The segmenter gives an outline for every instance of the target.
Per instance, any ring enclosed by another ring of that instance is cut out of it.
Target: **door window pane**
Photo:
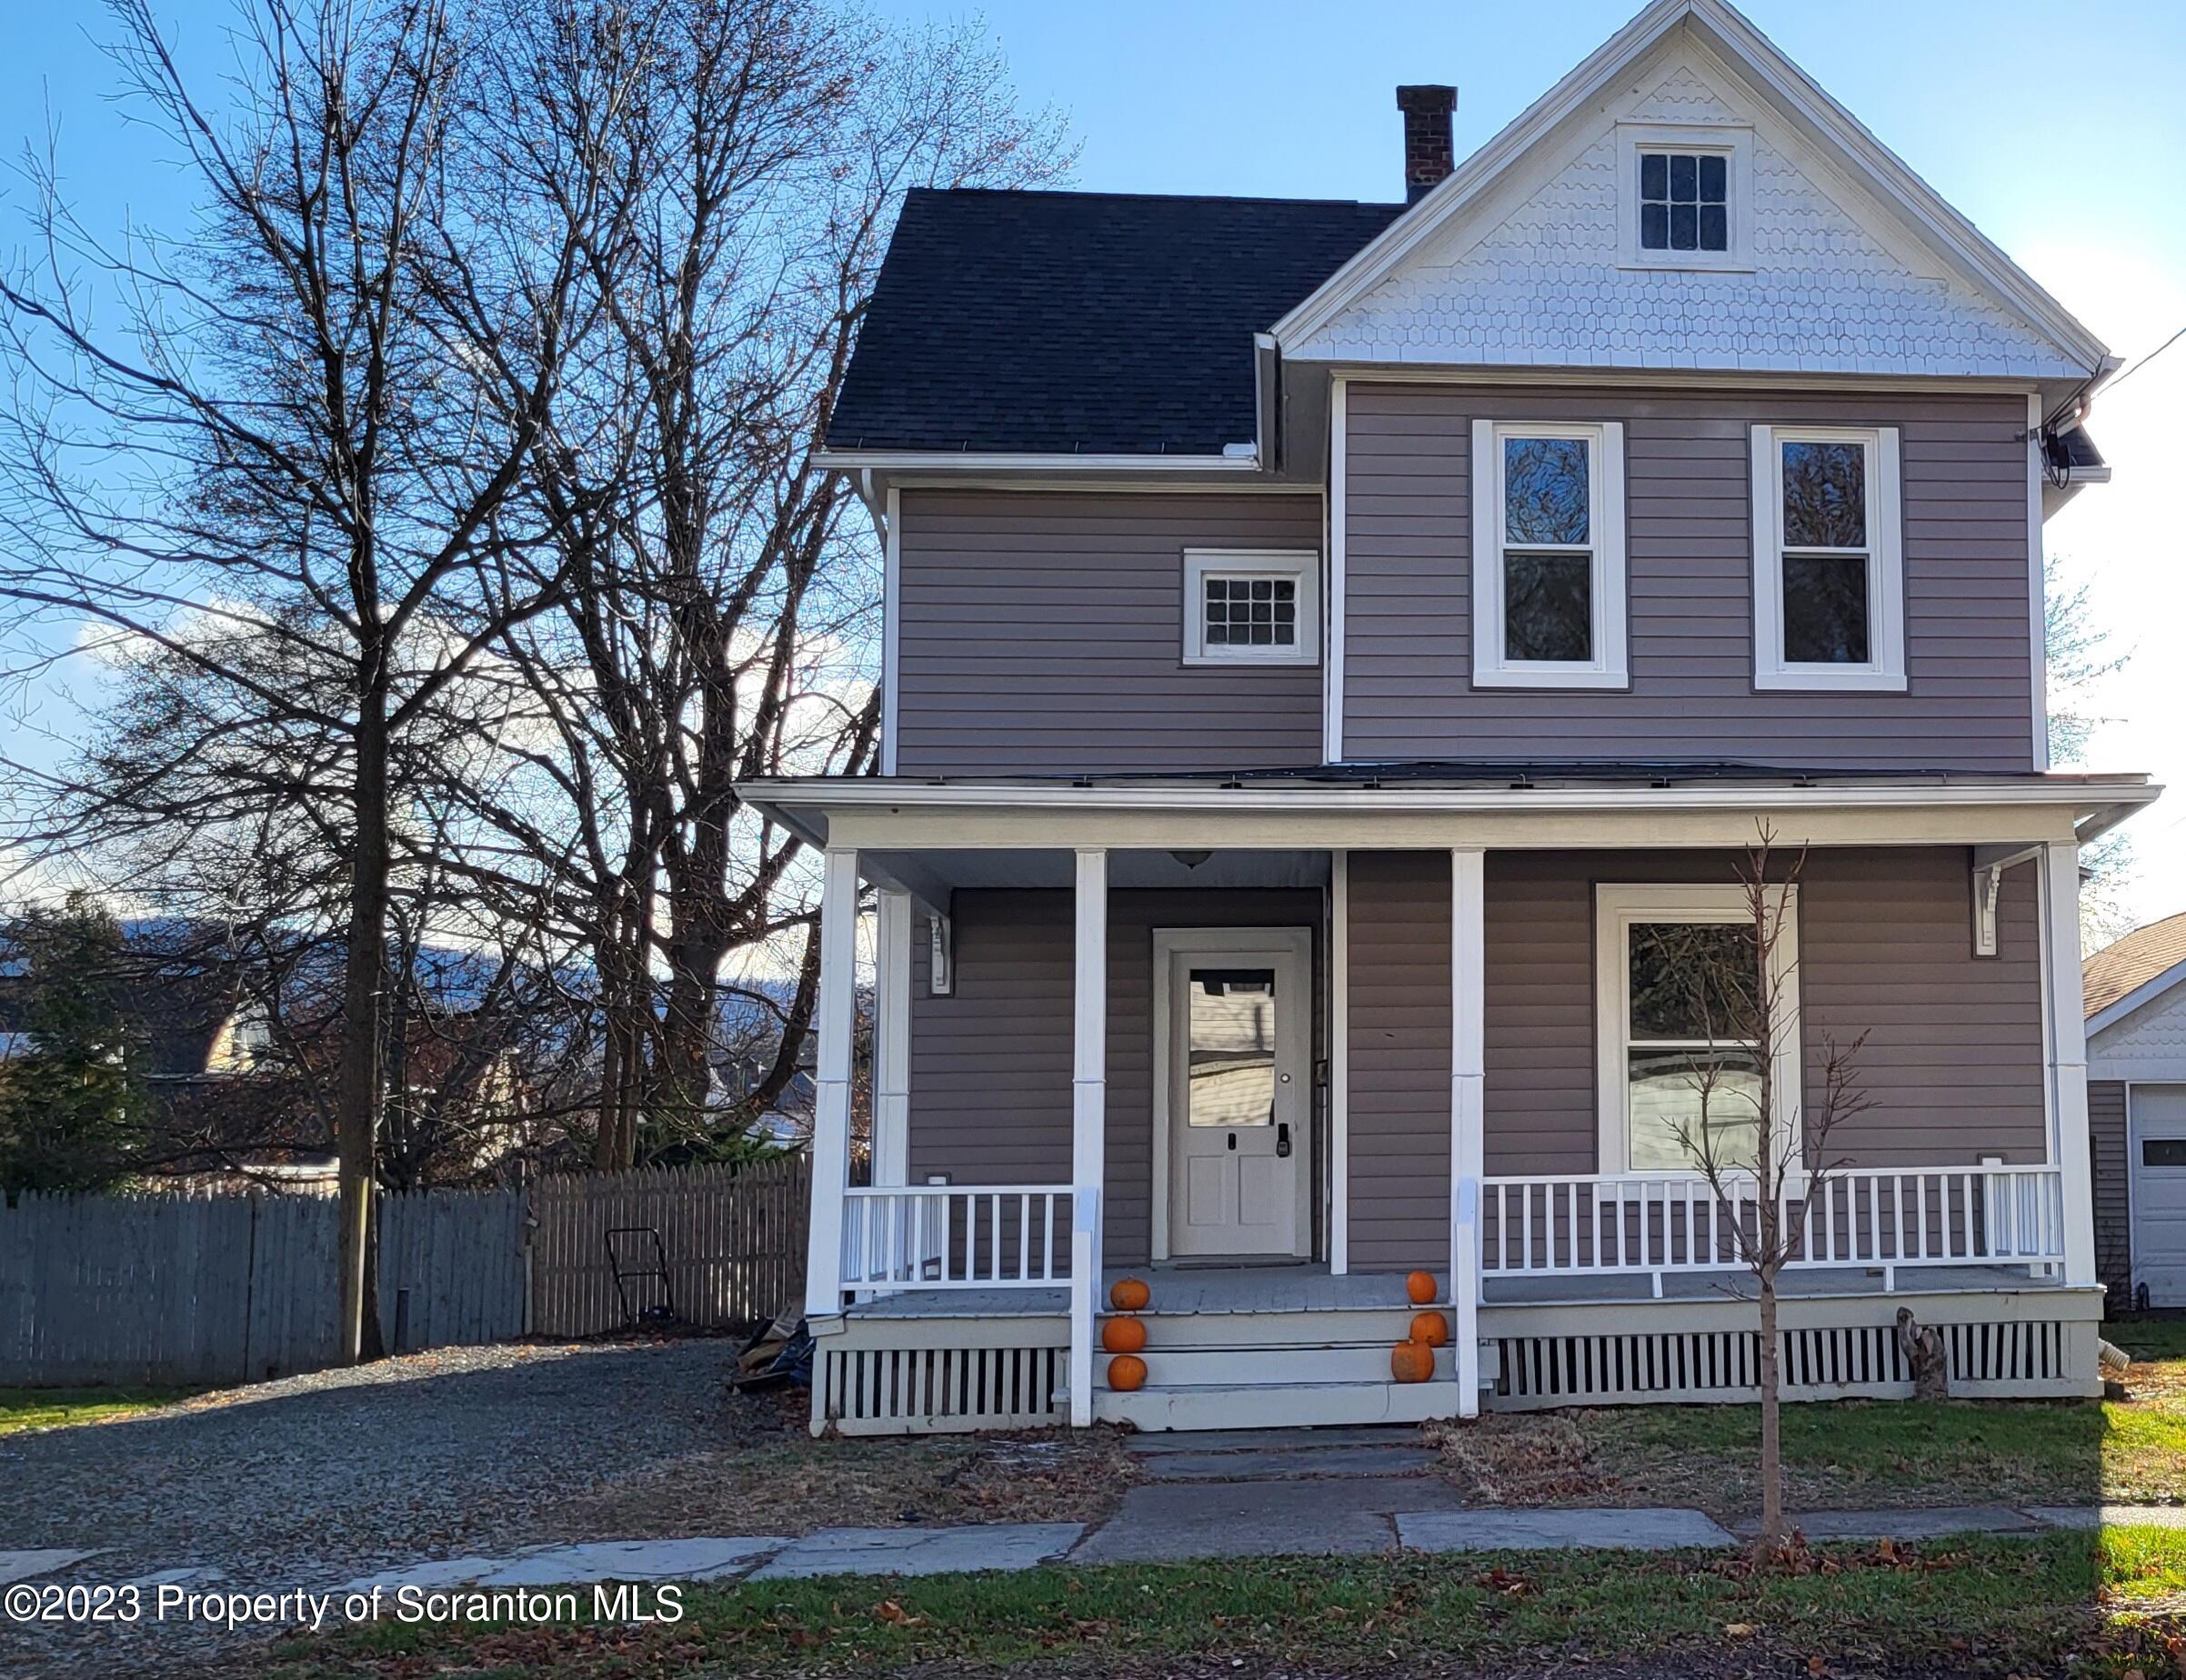
[[[1582,438],[1504,438],[1505,538],[1511,545],[1584,545],[1589,542],[1589,444]]]
[[[1587,554],[1509,552],[1505,554],[1505,655],[1509,660],[1587,662],[1592,658],[1591,556]]]
[[[1784,625],[1784,658],[1789,663],[1866,665],[1870,661],[1870,625],[1867,558],[1863,555],[1786,555],[1783,564]]]
[[[1276,975],[1272,969],[1192,969],[1188,987],[1188,1125],[1196,1127],[1233,1127],[1273,1125],[1276,1096]]]

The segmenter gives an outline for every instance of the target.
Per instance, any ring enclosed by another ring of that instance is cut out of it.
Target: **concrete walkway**
[[[998,1524],[946,1527],[830,1527],[805,1536],[748,1535],[532,1546],[508,1554],[427,1560],[365,1575],[336,1590],[577,1585],[604,1581],[778,1581],[844,1575],[912,1576],[948,1573],[1026,1570],[1047,1565],[1185,1561],[1214,1557],[1463,1553],[1532,1549],[1650,1549],[1730,1547],[1750,1525],[1727,1529],[1699,1510],[1670,1508],[1513,1508],[1471,1506],[1438,1474],[1436,1457],[1409,1427],[1142,1435],[1130,1445],[1145,1480],[1127,1491],[1118,1514],[1102,1524]],[[2024,1536],[2121,1523],[2186,1527],[2186,1506],[1975,1506],[1796,1513],[1790,1521],[1812,1541],[1922,1540],[1967,1532]],[[74,1575],[98,1552],[0,1552],[0,1581]]]

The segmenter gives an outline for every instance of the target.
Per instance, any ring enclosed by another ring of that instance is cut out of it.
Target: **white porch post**
[[[1479,848],[1453,848],[1451,855],[1452,915],[1452,1054],[1450,1269],[1454,1352],[1460,1416],[1475,1416],[1479,1410],[1479,1309],[1481,1245],[1479,1225],[1480,1182],[1484,1170],[1484,855]]]
[[[901,1186],[908,1184],[908,1073],[910,1032],[913,907],[909,893],[884,888],[877,894],[877,965],[872,1181],[876,1185]]]
[[[1331,995],[1329,1005],[1329,1259],[1331,1275],[1348,1275],[1349,1232],[1349,850],[1335,850],[1331,855],[1330,941],[1329,968]]]
[[[2054,1130],[2051,1145],[2061,1181],[2065,1283],[2091,1286],[2096,1283],[2087,1088],[2086,1047],[2079,914],[2079,847],[2073,844],[2049,844],[2042,849],[2043,975],[2050,1020],[2048,1075]]]
[[[808,1321],[834,1317],[841,1313],[843,1218],[847,1177],[856,984],[856,931],[858,905],[857,854],[854,848],[830,847],[825,853],[820,930],[821,969],[817,1008],[817,1040],[806,1307]]]
[[[1088,1426],[1092,1423],[1094,1322],[1103,1264],[1102,1195],[1105,1172],[1105,1144],[1108,886],[1107,853],[1099,848],[1076,852],[1072,1187],[1073,1214],[1070,1298],[1070,1407],[1072,1426]]]

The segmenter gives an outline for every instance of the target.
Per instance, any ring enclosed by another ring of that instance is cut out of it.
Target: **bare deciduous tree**
[[[1701,1027],[1706,1047],[1686,1057],[1686,1077],[1696,1097],[1697,1115],[1670,1121],[1670,1130],[1706,1183],[1751,1287],[1758,1312],[1761,1513],[1757,1551],[1773,1551],[1784,1537],[1780,1430],[1781,1382],[1778,1284],[1785,1266],[1807,1257],[1814,1217],[1828,1217],[1830,1179],[1847,1164],[1829,1155],[1830,1137],[1839,1125],[1870,1105],[1860,1089],[1856,1063],[1867,1035],[1843,1044],[1825,1037],[1815,1050],[1811,1080],[1799,1065],[1800,1026],[1797,1009],[1796,890],[1806,864],[1804,848],[1780,865],[1770,829],[1765,825],[1737,866],[1743,919],[1722,927],[1669,924],[1646,929],[1661,944],[1656,968]],[[1779,1067],[1789,1067],[1809,1090],[1780,1091]]]

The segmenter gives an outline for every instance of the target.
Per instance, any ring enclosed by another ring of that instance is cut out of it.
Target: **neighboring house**
[[[2123,1303],[2162,1308],[2186,1306],[2186,913],[2137,929],[2087,959],[2084,970],[2090,1122],[2098,1262],[2103,1280]]]
[[[2079,981],[2078,847],[2155,795],[2143,776],[2050,774],[2043,696],[2042,515],[2105,470],[2079,422],[2116,361],[2092,335],[1720,0],[1659,0],[1469,159],[1452,166],[1452,89],[1401,88],[1407,205],[921,191],[907,199],[820,458],[867,499],[887,553],[883,774],[751,784],[751,801],[825,851],[808,1311],[818,1342],[814,1424],[867,1432],[1115,1418],[1150,1427],[1381,1420],[1569,1403],[1750,1397],[1754,1308],[1730,1296],[1729,1225],[1677,1147],[1697,1055],[1751,1086],[1756,1055],[1631,995],[1683,995],[1650,929],[1736,922],[1735,867],[1763,822],[1804,862],[1793,925],[1799,1040],[1778,1062],[1785,1125],[1814,1100],[1824,1040],[1854,1040],[1869,1105],[1830,1140],[1851,1165],[1784,1287],[1786,1377],[1794,1395],[1908,1393],[1890,1326],[1901,1305],[1944,1331],[1960,1394],[2092,1395],[2098,1315]],[[871,1184],[847,1184],[859,881],[877,886],[880,947]],[[1097,1318],[1118,1272],[1152,1280],[1145,1388],[1111,1387]],[[1389,1382],[1410,1268],[1431,1271],[1455,1334],[1429,1383]]]

